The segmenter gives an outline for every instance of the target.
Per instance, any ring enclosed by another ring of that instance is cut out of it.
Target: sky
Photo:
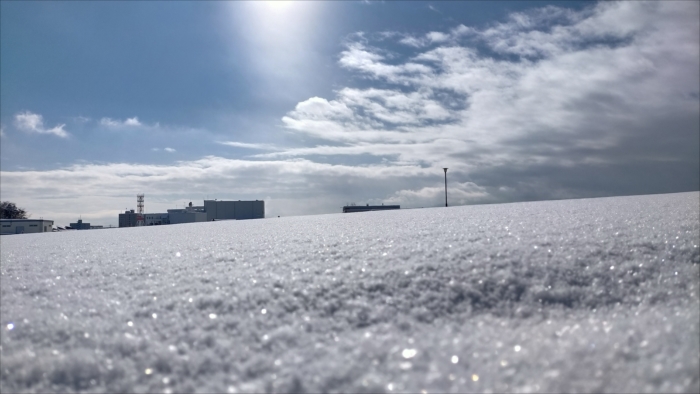
[[[700,3],[690,1],[636,2],[477,2],[372,2],[67,2],[47,2],[0,2],[0,199],[12,201],[32,214],[63,225],[81,218],[97,225],[116,225],[118,212],[136,207],[136,194],[144,192],[146,212],[159,212],[208,199],[265,199],[267,217],[336,213],[346,204],[399,204],[404,208],[444,206],[444,167],[448,167],[448,203],[458,205],[695,191],[700,189]]]

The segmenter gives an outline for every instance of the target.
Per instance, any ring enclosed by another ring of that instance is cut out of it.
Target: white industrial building
[[[54,221],[41,219],[0,219],[0,234],[4,235],[13,234],[36,233],[49,232],[53,232],[53,225]]]
[[[204,209],[204,206],[193,206],[191,202],[186,208],[182,209],[169,209],[168,212],[170,224],[190,223],[199,222],[203,222],[207,221],[207,215]]]
[[[170,218],[168,213],[144,213],[145,223],[146,226],[171,224],[170,222]]]

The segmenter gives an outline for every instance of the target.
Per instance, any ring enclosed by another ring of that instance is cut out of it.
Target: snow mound
[[[408,210],[188,224],[154,227],[5,236],[0,239],[0,392],[373,392],[700,392],[700,193],[693,193]]]

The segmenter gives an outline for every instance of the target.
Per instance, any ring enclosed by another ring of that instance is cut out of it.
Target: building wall
[[[204,200],[204,204],[205,210],[207,214],[207,221],[211,221],[215,219],[217,214],[217,201],[213,200]]]
[[[11,234],[34,233],[51,232],[53,229],[53,220],[33,219],[0,219],[0,234]]]
[[[227,201],[205,200],[204,205],[207,215],[207,221],[217,220],[234,219],[239,220],[261,218],[265,218],[264,201]]]
[[[85,223],[81,221],[83,220],[80,220],[76,223],[70,223],[70,227],[73,229],[82,230],[86,230],[91,228],[90,223]]]
[[[170,220],[170,224],[192,223],[197,222],[203,222],[207,221],[207,214],[204,212],[196,212],[180,210],[169,210],[168,213]]]
[[[216,215],[213,219],[236,219],[236,201],[216,201]]]
[[[257,201],[257,200],[251,203],[253,203],[253,218],[265,218],[265,212],[264,201]]]
[[[163,225],[170,224],[169,215],[168,213],[144,213],[145,221],[145,226],[159,225]]]
[[[132,211],[128,211],[124,213],[119,214],[119,227],[134,227],[136,226],[136,222],[137,214],[133,212],[133,209]]]

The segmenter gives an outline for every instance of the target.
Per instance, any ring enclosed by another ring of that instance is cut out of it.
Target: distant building
[[[70,228],[78,230],[88,230],[91,228],[90,223],[82,223],[84,222],[80,219],[77,223],[70,223]]]
[[[166,213],[144,213],[144,222],[145,226],[201,222],[219,220],[226,220],[233,219],[238,220],[264,218],[265,216],[264,201],[229,201],[205,200],[203,206],[193,206],[191,201],[187,207],[180,209],[168,209]],[[119,227],[135,227],[137,224],[137,214],[131,210],[119,215]]]
[[[54,221],[41,219],[0,219],[0,234],[4,235],[11,234],[35,233],[52,232]]]
[[[239,220],[265,218],[265,212],[264,201],[254,200],[256,201],[230,201],[204,200],[204,210],[207,215],[207,221],[231,219]]]
[[[169,213],[144,213],[145,221],[145,226],[160,225],[165,225],[170,224]]]
[[[137,214],[133,211],[135,210],[128,210],[123,213],[124,214],[119,214],[119,227],[134,227],[136,226],[137,218]]]
[[[343,207],[343,213],[362,212],[368,211],[391,210],[400,209],[400,205],[389,205],[371,206],[368,204],[365,206],[361,206],[351,205]]]
[[[192,210],[184,209],[168,209],[169,223],[172,224],[190,223],[201,222],[207,222],[207,216],[206,212]]]

